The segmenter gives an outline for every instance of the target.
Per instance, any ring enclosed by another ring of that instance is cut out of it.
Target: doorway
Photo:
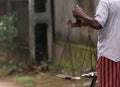
[[[47,48],[48,50],[47,43],[47,26],[49,26],[45,23],[39,23],[35,25],[35,56],[36,62],[38,65],[41,64],[42,61],[47,61],[48,60],[48,56],[46,55],[48,55]]]

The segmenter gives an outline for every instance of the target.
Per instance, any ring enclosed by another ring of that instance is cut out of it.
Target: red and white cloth
[[[120,62],[115,62],[109,59],[104,57],[100,57],[97,63],[97,67],[98,79],[98,87],[120,87]]]

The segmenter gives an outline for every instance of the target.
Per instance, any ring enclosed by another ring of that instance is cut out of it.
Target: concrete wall
[[[45,12],[35,12],[34,9],[34,4],[35,6],[34,0],[29,0],[29,38],[30,52],[30,56],[31,62],[35,60],[35,25],[38,23],[44,23],[48,25],[47,30],[46,34],[47,32],[47,48],[48,46],[47,50],[48,54],[47,52],[48,56],[48,61],[51,61],[52,53],[52,38],[53,32],[52,28],[53,30],[51,15],[51,3],[50,5],[51,1],[52,0],[46,0],[46,3],[45,8],[46,8]]]

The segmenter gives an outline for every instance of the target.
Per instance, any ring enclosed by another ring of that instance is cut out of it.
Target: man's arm
[[[69,25],[71,25],[71,27],[78,27],[89,26],[84,22],[79,22],[75,21],[77,22],[73,22],[70,20],[66,23]]]
[[[98,22],[93,18],[89,16],[77,5],[77,7],[76,5],[73,11],[72,10],[73,14],[73,15],[75,18],[80,17],[83,21],[83,23],[87,26],[89,26],[93,28],[98,30],[102,28],[101,24]]]

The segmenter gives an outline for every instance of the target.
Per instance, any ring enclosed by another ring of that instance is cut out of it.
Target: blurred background
[[[95,71],[96,66],[97,54],[96,48],[97,38],[97,31],[92,29],[89,27],[81,27],[73,28],[67,25],[68,20],[72,20],[74,23],[76,20],[72,15],[72,10],[76,4],[80,4],[78,5],[83,8],[86,13],[91,16],[94,17],[95,11],[99,0],[0,0],[0,66],[1,70],[0,71],[0,75],[4,75],[9,73],[13,70],[23,72],[25,68],[25,70],[29,69],[34,66],[38,69],[39,68],[48,71],[56,73],[63,73],[79,75],[85,72],[88,72]],[[27,65],[27,69],[26,68]]]

